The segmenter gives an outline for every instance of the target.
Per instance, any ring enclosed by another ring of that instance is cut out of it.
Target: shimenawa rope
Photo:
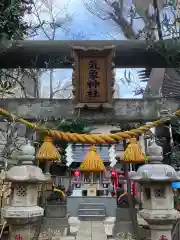
[[[142,135],[142,134],[147,132],[152,128],[162,124],[165,122],[167,122],[167,118],[164,118],[155,121],[149,124],[145,124],[145,125],[135,129],[133,129],[129,131],[120,132],[112,134],[82,134],[66,132],[62,132],[57,130],[50,129],[46,129],[41,126],[37,124],[32,123],[22,118],[16,116],[3,109],[0,109],[0,115],[2,115],[11,118],[12,120],[23,124],[30,128],[35,129],[33,130],[44,132],[44,133],[60,140],[63,140],[68,142],[79,143],[100,144],[112,144],[124,139],[129,139],[133,137]],[[180,117],[180,110],[177,110],[172,116],[168,117],[169,118],[173,117],[175,115],[179,115]]]

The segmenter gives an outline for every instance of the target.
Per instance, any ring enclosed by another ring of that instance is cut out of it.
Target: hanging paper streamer
[[[68,144],[67,148],[66,149],[66,164],[68,167],[72,164],[73,160],[73,156],[72,158],[73,154],[72,149],[72,144]]]
[[[111,145],[111,147],[109,149],[109,160],[111,163],[110,162],[110,167],[114,167],[115,166],[117,162],[116,158],[116,154],[115,145]]]

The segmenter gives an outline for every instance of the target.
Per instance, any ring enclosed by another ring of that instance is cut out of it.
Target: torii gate
[[[108,122],[110,123],[123,121],[151,121],[157,119],[162,109],[167,108],[171,109],[173,112],[180,108],[180,102],[172,97],[165,100],[161,98],[131,99],[122,99],[112,100],[113,82],[113,67],[170,67],[165,60],[161,53],[157,51],[157,48],[162,51],[162,42],[155,42],[154,46],[150,47],[147,41],[136,40],[130,41],[14,41],[6,41],[4,46],[1,42],[0,61],[0,68],[14,68],[18,67],[25,68],[63,68],[74,67],[73,83],[74,87],[75,101],[70,100],[28,99],[5,99],[1,100],[0,107],[4,108],[13,113],[21,117],[37,121],[37,119],[66,117],[70,119],[79,117],[85,119],[91,123],[97,122],[101,123]],[[80,72],[82,64],[87,71],[87,58],[91,58],[102,57],[105,62],[98,60],[104,74],[99,78],[104,79],[104,86],[100,93],[100,100],[96,95],[96,100],[82,98],[82,92],[87,90],[87,86],[80,90],[79,85],[84,83],[82,79],[87,79],[87,73]],[[167,46],[171,46],[172,40],[165,40]],[[76,54],[72,55],[72,49],[77,50]],[[115,52],[115,56],[111,56],[111,49]],[[75,65],[72,66],[73,61],[75,61]],[[109,70],[105,72],[106,66]],[[77,108],[82,110],[77,112]],[[77,52],[83,52],[83,55]],[[114,59],[114,65],[111,64]],[[84,60],[79,58],[84,58]]]
[[[25,40],[23,41],[6,41],[4,45],[1,42],[0,49],[0,68],[14,68],[18,67],[25,68],[63,68],[72,67],[72,64],[75,59],[75,55],[72,55],[72,49],[79,48],[83,51],[86,52],[93,49],[100,52],[105,51],[109,48],[113,48],[115,53],[113,57],[114,67],[170,67],[166,62],[161,52],[163,49],[162,42],[158,41],[153,44],[153,46],[149,47],[149,42],[144,40],[112,41],[58,41],[43,41]],[[165,108],[173,109],[171,111],[176,111],[180,106],[179,101],[173,98],[169,97],[165,100],[158,97],[156,98],[148,98],[144,99],[119,99],[113,101],[113,110],[110,115],[108,111],[100,111],[96,112],[92,109],[87,111],[81,111],[79,117],[82,117],[91,122],[98,122],[102,123],[105,119],[108,122],[130,121],[137,121],[141,120],[150,121],[157,119],[161,110]],[[59,118],[60,116],[72,119],[72,118],[77,117],[76,111],[73,112],[75,103],[70,100],[58,99],[51,100],[45,99],[2,99],[0,106],[20,116],[31,120],[35,120],[45,118]],[[166,40],[163,43],[172,48],[172,42],[174,39]],[[108,82],[113,80],[113,73],[107,77]],[[72,82],[76,88],[79,80]],[[109,90],[109,97],[108,101],[111,101],[112,95]],[[78,72],[75,73],[77,79]],[[178,43],[176,46],[173,47],[179,47]]]

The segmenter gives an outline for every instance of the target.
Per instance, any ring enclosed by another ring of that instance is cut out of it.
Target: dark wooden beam
[[[74,112],[73,107],[72,100],[64,99],[56,99],[52,100],[46,99],[3,99],[0,103],[0,107],[8,110],[16,115],[32,121],[38,121],[41,119],[52,119],[52,120],[61,118],[72,119],[77,119],[78,117],[85,120],[91,124],[98,123],[103,124],[107,123],[110,124],[124,122],[149,121],[159,119],[159,114],[162,109],[171,109],[173,113],[178,109],[180,109],[180,103],[179,99],[157,99],[152,99],[147,100],[139,99],[116,99],[114,102],[114,111],[112,112],[97,110],[99,111],[80,111]]]
[[[26,40],[24,41],[19,41],[13,42],[7,41],[6,44],[7,47],[0,46],[0,68],[14,68],[18,67],[27,68],[71,68],[71,54],[73,46],[87,47],[102,48],[108,46],[114,46],[116,54],[115,61],[116,68],[125,67],[129,68],[134,67],[138,68],[143,67],[169,67],[161,53],[157,49],[157,44],[162,45],[158,41],[153,48],[149,47],[149,43],[146,41],[137,40],[113,41],[61,41],[42,41]],[[171,40],[166,40],[166,43],[171,44]]]

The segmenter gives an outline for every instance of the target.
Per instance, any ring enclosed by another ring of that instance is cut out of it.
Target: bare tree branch
[[[137,38],[137,34],[134,30],[132,26],[132,18],[130,22],[129,23],[127,16],[125,17],[123,13],[123,9],[124,3],[123,5],[123,0],[118,1],[102,0],[93,0],[91,1],[87,0],[83,0],[83,2],[87,10],[94,15],[95,15],[101,19],[102,20],[111,20],[119,26],[122,30],[124,34],[127,39],[135,39]],[[103,5],[102,7],[100,6]]]
[[[57,7],[56,1],[52,0],[34,0],[33,3],[33,10],[32,8],[33,20],[32,19],[31,22],[32,26],[38,26],[38,28],[33,31],[32,29],[32,33],[36,33],[39,34],[42,32],[45,37],[49,40],[56,40],[58,35],[62,34],[73,39],[78,39],[80,38],[81,40],[87,38],[87,37],[83,32],[79,32],[77,33],[72,31],[68,26],[71,21],[72,21],[72,17],[68,14],[68,8],[70,1],[70,0],[65,4],[64,4],[59,9],[59,4]],[[48,69],[48,62],[47,64],[47,68],[40,72],[40,70],[37,72],[39,76],[35,76],[40,79],[43,75],[43,73],[47,72],[48,74],[49,88],[49,96],[51,100],[58,92],[62,92],[62,80],[59,81],[57,85],[54,83],[56,82],[55,75],[56,77],[55,71],[57,70],[52,69]],[[55,84],[56,85],[55,89],[54,90],[54,86]],[[37,81],[35,83],[37,86]]]

